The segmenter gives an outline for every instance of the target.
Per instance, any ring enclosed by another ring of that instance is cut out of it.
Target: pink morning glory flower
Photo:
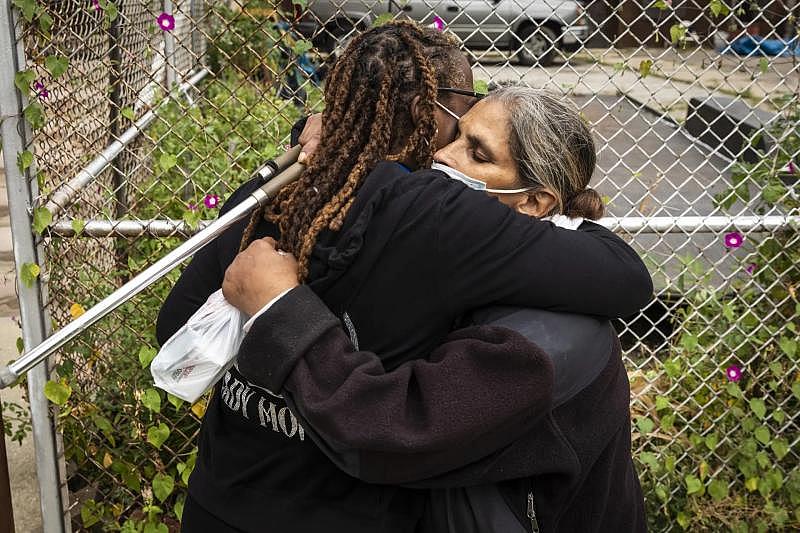
[[[101,6],[100,5],[99,0],[93,0],[93,4],[95,11],[99,11],[101,10]]]
[[[433,22],[431,25],[432,28],[438,31],[443,31],[445,26],[445,24],[443,20],[437,15],[433,17]]]
[[[740,247],[743,243],[744,238],[742,234],[738,232],[731,232],[724,235],[724,243],[727,248],[736,248]]]
[[[757,267],[758,266],[754,263],[750,263],[745,269],[748,274],[753,275]]]
[[[187,204],[187,208],[191,211],[195,211],[198,207],[194,202],[191,202]]]
[[[157,19],[157,23],[160,28],[165,31],[172,31],[175,27],[175,20],[172,15],[165,12],[162,12]]]
[[[726,370],[726,375],[730,382],[738,382],[741,378],[742,372],[740,368],[736,365],[730,365]]]
[[[204,199],[204,205],[210,209],[217,208],[219,203],[219,199],[218,195],[212,194],[207,194]]]

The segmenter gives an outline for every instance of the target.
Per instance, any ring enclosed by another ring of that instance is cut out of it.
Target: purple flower
[[[187,204],[187,206],[188,210],[193,211],[197,210],[198,206],[193,202],[191,202]]]
[[[99,0],[94,0],[92,1],[95,11],[99,11],[101,10],[101,6],[100,5]]]
[[[793,163],[793,161],[789,161],[785,168],[784,169],[785,172],[791,175],[793,175],[797,172],[797,168]]]
[[[731,232],[724,235],[724,243],[727,248],[736,248],[740,247],[743,243],[744,238],[742,234],[738,232]]]
[[[738,382],[741,378],[742,372],[740,368],[736,365],[730,365],[726,370],[726,374],[729,381],[734,382]]]
[[[438,31],[443,31],[445,26],[445,24],[443,20],[437,15],[435,15],[433,19],[433,23],[431,25],[432,28]]]
[[[41,99],[45,99],[49,97],[49,91],[45,87],[44,83],[41,80],[34,82],[33,87],[37,92],[37,96]]]
[[[757,267],[758,266],[754,263],[750,263],[745,269],[748,274],[753,275]]]
[[[207,194],[204,199],[204,204],[207,208],[212,209],[217,208],[219,203],[219,199],[218,195],[212,194]]]
[[[157,23],[160,28],[165,31],[172,31],[175,27],[175,20],[172,15],[165,12],[162,12],[157,19]]]

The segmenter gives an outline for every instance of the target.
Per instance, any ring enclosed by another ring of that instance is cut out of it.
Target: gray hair
[[[564,98],[542,89],[535,89],[522,86],[501,87],[491,92],[486,99],[501,102],[508,111],[511,134],[511,152],[517,163],[518,173],[524,187],[548,188],[558,199],[558,208],[555,212],[592,219],[600,218],[603,213],[603,203],[598,193],[588,187],[596,162],[595,147],[591,132],[575,108]]]

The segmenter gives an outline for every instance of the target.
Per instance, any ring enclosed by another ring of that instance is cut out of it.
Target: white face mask
[[[532,189],[532,187],[513,189],[495,189],[487,188],[487,184],[483,181],[472,178],[453,168],[440,163],[434,162],[431,167],[433,170],[437,170],[442,172],[452,179],[463,183],[471,189],[482,191],[495,194],[512,194],[526,192]]]

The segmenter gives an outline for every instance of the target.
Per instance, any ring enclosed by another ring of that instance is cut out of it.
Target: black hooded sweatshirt
[[[309,286],[353,332],[361,347],[381,354],[386,369],[429,354],[446,338],[456,319],[469,310],[495,303],[614,317],[635,313],[651,298],[652,286],[648,271],[634,251],[611,232],[595,224],[577,233],[517,213],[482,193],[471,190],[436,171],[409,172],[395,163],[380,163],[365,180],[340,232],[322,234],[312,256]],[[317,532],[413,532],[424,510],[426,493],[405,488],[365,483],[344,473],[312,442],[278,393],[253,385],[234,368],[217,387],[204,417],[196,466],[189,483],[190,495],[205,509],[232,526],[246,531]],[[174,287],[161,310],[157,328],[158,341],[165,342],[220,285],[226,268],[236,255],[245,222],[241,222],[196,255]],[[260,184],[249,181],[230,198],[226,206],[236,204]],[[259,225],[255,235],[278,237],[273,226],[265,222]],[[249,334],[241,350],[259,349],[257,339]]]

